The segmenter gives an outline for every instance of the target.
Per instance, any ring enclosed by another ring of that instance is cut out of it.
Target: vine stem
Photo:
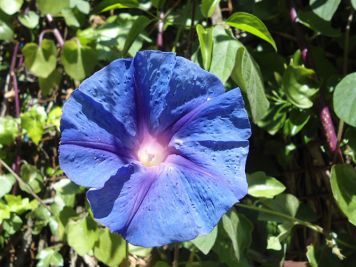
[[[327,142],[328,148],[332,155],[340,161],[343,162],[343,157],[339,146],[338,145],[338,141],[335,128],[332,120],[330,108],[326,105],[323,98],[321,94],[319,94],[319,114],[324,134]],[[315,65],[310,56],[309,48],[308,47],[303,34],[298,24],[298,20],[299,20],[296,7],[294,0],[290,0],[290,18],[291,22],[296,34],[297,40],[302,56],[304,63],[311,68],[315,69]]]
[[[53,17],[49,14],[47,14],[46,17],[48,22],[52,25],[53,29],[53,33],[60,47],[63,47],[64,45],[64,40],[59,30],[54,26],[53,25]]]
[[[282,213],[277,211],[272,210],[260,207],[252,206],[254,205],[240,204],[241,203],[234,205],[238,207],[256,211],[265,213],[277,216],[284,219],[294,223],[300,225],[304,226],[312,230],[317,233],[321,234],[325,236],[328,236],[327,232],[326,234],[323,228],[318,225],[313,224],[296,218]],[[346,242],[339,239],[335,241],[346,247],[356,250],[356,246],[350,244]]]
[[[125,267],[129,267],[129,245],[128,241],[125,240]]]
[[[18,117],[19,119],[21,110],[20,106],[19,91],[16,74],[15,71],[17,57],[19,49],[19,42],[16,42],[12,56],[10,67],[10,76],[12,83],[14,91],[15,99],[15,113],[17,119]],[[15,172],[19,174],[21,159],[19,153],[20,148],[19,150],[20,141],[17,137],[16,140],[16,157],[15,162],[13,167]],[[20,126],[18,126],[18,127],[18,131],[20,134],[21,130]],[[16,191],[16,187],[14,187],[15,192]]]
[[[158,33],[156,43],[158,49],[162,49],[163,47],[163,40],[164,24],[164,20],[165,16],[163,11],[161,10],[159,14],[158,29]]]
[[[318,233],[323,234],[324,234],[324,231],[322,227],[310,223],[296,218],[279,212],[272,210],[264,208],[254,206],[245,204],[236,204],[237,207],[253,210],[266,213],[277,216],[297,224],[302,225]]]
[[[349,46],[350,34],[351,24],[353,20],[353,15],[354,13],[353,8],[348,17],[347,23],[345,29],[345,34],[343,62],[343,74],[344,76],[347,74],[348,70],[348,60]],[[337,136],[338,144],[339,145],[341,141],[344,125],[344,121],[340,119]]]
[[[172,267],[178,267],[179,259],[179,243],[176,243],[174,246],[174,256],[172,264]]]
[[[0,158],[0,164],[4,166],[15,178],[19,184],[21,184],[25,187],[26,187],[30,195],[31,194],[39,203],[39,204],[46,208],[50,213],[51,214],[53,215],[51,210],[49,208],[43,201],[34,191],[32,187],[28,184],[16,173]]]

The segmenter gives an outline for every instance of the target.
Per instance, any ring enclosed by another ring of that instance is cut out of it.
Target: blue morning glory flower
[[[245,164],[251,131],[242,96],[238,88],[225,93],[224,87],[218,78],[188,60],[171,53],[156,51],[141,51],[132,59],[118,59],[85,80],[64,105],[61,123],[60,166],[74,183],[90,188],[87,194],[95,219],[115,232],[119,233],[132,244],[149,247],[194,239],[197,235],[209,233],[218,222],[222,215],[227,211],[247,193],[247,186],[245,174]]]

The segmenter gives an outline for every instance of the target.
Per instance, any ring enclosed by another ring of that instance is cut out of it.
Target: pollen
[[[163,146],[156,141],[152,139],[148,141],[144,141],[141,145],[137,153],[137,156],[139,160],[144,166],[149,167],[156,166],[163,162],[166,156],[166,152]]]

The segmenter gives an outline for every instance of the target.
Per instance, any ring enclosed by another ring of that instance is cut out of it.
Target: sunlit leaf
[[[22,178],[27,185],[31,187],[31,188],[35,193],[39,193],[44,187],[43,180],[44,180],[41,172],[34,166],[26,163],[21,166],[21,171],[20,173]],[[29,193],[31,192],[28,187],[23,185],[24,184],[20,184],[20,188],[24,191]]]
[[[40,267],[59,266],[63,266],[64,264],[62,255],[58,252],[59,248],[52,247],[48,247],[39,251],[36,257],[36,258],[38,261],[36,267]]]
[[[79,81],[90,75],[94,70],[95,66],[97,62],[97,56],[95,52],[92,48],[80,44],[79,40],[74,39],[65,42],[62,53],[61,58],[62,63],[64,67],[65,72],[74,79]]]
[[[19,17],[18,18],[21,23],[28,28],[31,29],[35,28],[38,25],[39,21],[39,17],[34,11],[30,11],[24,14],[19,15]]]
[[[342,0],[309,0],[309,4],[314,13],[324,20],[329,21],[331,20],[339,5],[341,1]]]
[[[212,16],[216,8],[220,2],[222,0],[202,0],[201,7],[201,11],[203,16],[207,18]]]
[[[0,191],[0,200],[5,194],[9,193],[16,180],[15,179],[13,175],[9,174],[4,174],[0,175],[0,186],[1,184]]]
[[[356,85],[355,87],[356,81],[356,73],[352,73],[343,78],[337,85],[335,89],[333,97],[333,101],[335,112],[340,119],[353,126],[356,127]]]
[[[83,256],[89,252],[94,248],[94,245],[98,238],[98,232],[96,224],[93,219],[88,216],[83,218],[76,221],[70,220],[66,228],[66,238],[68,243],[79,255]]]
[[[103,0],[105,1],[101,1],[95,8],[96,11],[99,11],[104,12],[116,9],[129,8],[138,8],[139,4],[137,0]]]
[[[43,15],[50,14],[55,15],[61,12],[63,9],[71,7],[70,6],[70,0],[36,0],[36,3],[39,9]]]
[[[214,245],[217,237],[217,227],[215,227],[209,234],[198,236],[198,237],[191,241],[200,251],[206,255],[208,254]]]
[[[6,116],[4,117],[0,117],[0,144],[5,145],[7,145],[12,143],[16,140],[15,139],[19,132],[19,127],[16,119],[10,116]]]
[[[269,107],[269,102],[266,96],[262,77],[259,68],[257,64],[249,53],[245,47],[239,47],[236,57],[236,63],[234,69],[232,73],[232,78],[243,91],[247,96],[248,101],[248,105],[251,111],[253,121],[256,122],[263,118],[267,114]]]
[[[53,72],[56,67],[56,63],[57,59],[56,56],[57,52],[56,51],[56,47],[54,41],[47,39],[43,39],[39,47],[36,43],[28,43],[23,47],[22,51],[25,57],[25,65],[31,72],[37,76],[42,78],[46,78]]]
[[[255,172],[255,173],[248,175],[248,194],[255,197],[259,197],[272,198],[277,195],[281,193],[285,190],[285,186],[275,178],[267,176],[264,172]]]
[[[241,43],[234,39],[224,27],[220,25],[216,25],[213,30],[213,46],[211,63],[209,71],[219,77],[224,84],[227,81],[231,74],[234,68],[236,60],[236,54],[239,47],[241,47]]]
[[[125,249],[125,240],[120,236],[118,234],[112,233],[107,229],[101,229],[98,233],[99,238],[95,244],[94,249],[94,256],[99,260],[107,265],[111,267],[115,267],[119,265],[124,259],[126,254]]]
[[[204,69],[209,70],[211,62],[213,45],[213,28],[209,28],[205,29],[202,25],[198,24],[196,26],[196,30],[198,37],[203,64]]]
[[[23,3],[23,0],[0,0],[0,7],[6,14],[11,15],[12,15],[19,11]]]
[[[47,116],[46,112],[42,106],[34,106],[29,110],[21,115],[21,125],[23,129],[25,129],[28,135],[32,140],[35,144],[38,144],[41,140],[44,129],[45,123]]]
[[[238,29],[248,32],[264,40],[271,44],[276,51],[277,49],[276,44],[270,33],[265,25],[260,19],[253,15],[248,13],[242,12],[236,12],[230,16],[226,21],[226,25],[227,24]]]
[[[316,85],[315,75],[314,71],[303,66],[289,65],[286,70],[284,74],[282,84],[283,82],[283,88],[289,101],[294,105],[299,108],[303,109],[307,109],[313,106],[312,97],[318,92],[317,83]]]

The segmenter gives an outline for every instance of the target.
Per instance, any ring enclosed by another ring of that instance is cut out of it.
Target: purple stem
[[[158,25],[158,33],[156,43],[158,49],[162,49],[163,47],[163,39],[164,25],[164,21],[163,21],[165,16],[163,11],[160,11],[160,13]]]
[[[324,134],[327,142],[328,148],[332,155],[337,157],[341,161],[343,161],[342,153],[338,145],[337,137],[335,128],[333,123],[331,114],[330,109],[325,103],[322,94],[319,94],[319,114]],[[306,65],[315,69],[315,65],[310,56],[309,50],[303,34],[298,24],[298,18],[296,6],[294,0],[290,0],[290,17],[293,27],[295,31],[300,51],[301,51],[303,60]]]
[[[60,47],[63,47],[64,45],[64,40],[59,30],[55,27],[53,22],[53,18],[50,14],[46,15],[46,17],[49,23],[52,27],[53,29],[53,33]]]
[[[16,118],[20,118],[20,107],[19,92],[17,80],[15,72],[16,63],[19,47],[19,42],[16,42],[13,52],[10,67],[10,75],[15,95],[15,110]],[[13,166],[13,171],[14,169],[15,173],[19,173],[21,160],[19,153],[19,144],[20,140],[16,139],[16,158],[15,162]],[[19,127],[19,131],[20,133],[20,129]]]

